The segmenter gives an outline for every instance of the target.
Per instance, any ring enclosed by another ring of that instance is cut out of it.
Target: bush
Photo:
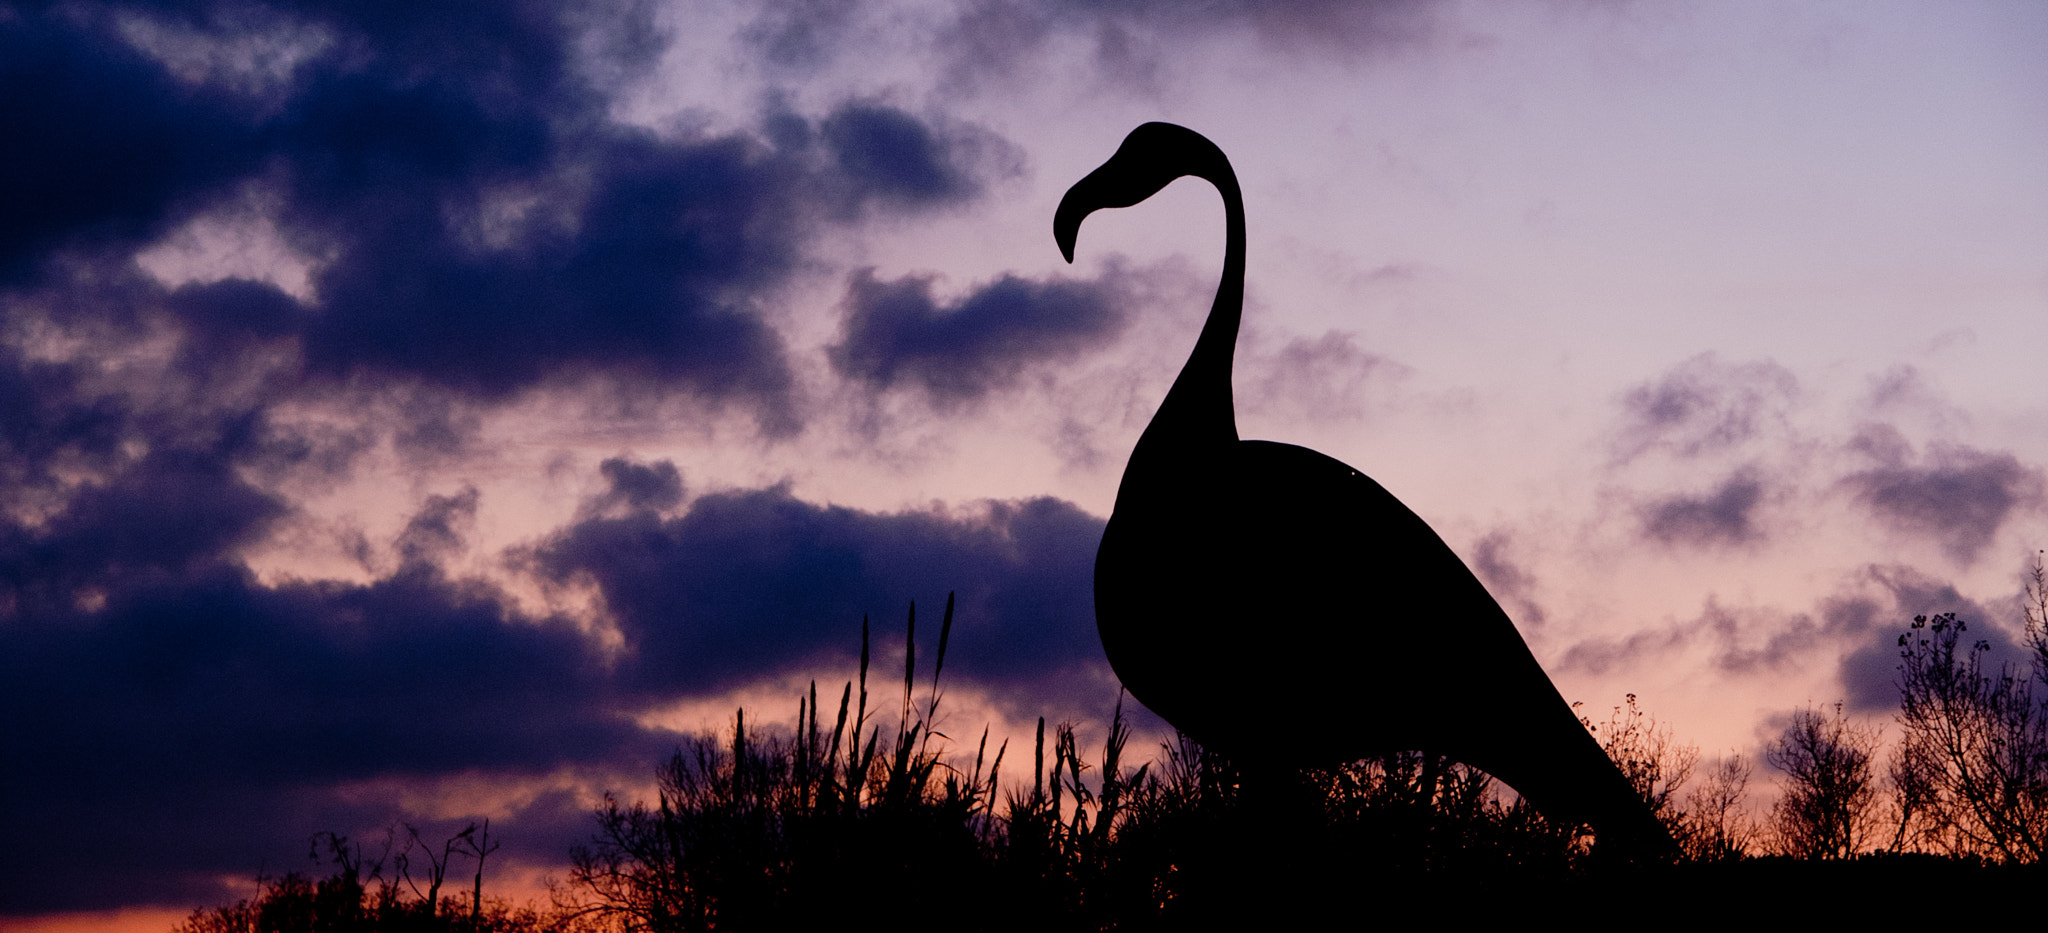
[[[749,734],[743,712],[736,717],[729,743],[702,736],[675,754],[659,773],[659,803],[624,806],[610,796],[597,814],[599,831],[592,845],[574,850],[568,883],[557,889],[558,907],[635,930],[794,929],[829,923],[872,892],[915,893],[926,906],[938,910],[990,882],[985,850],[992,840],[994,787],[1005,747],[988,759],[985,735],[971,772],[954,769],[930,743],[953,608],[949,598],[927,700],[921,705],[911,702],[916,666],[914,605],[911,616],[901,718],[890,747],[880,747],[880,726],[869,726],[869,640],[864,620],[859,679],[846,685],[828,738],[819,720],[815,686],[799,703],[797,734],[790,742]]]
[[[1791,724],[1766,751],[1767,761],[1787,775],[1788,783],[1773,811],[1776,849],[1782,854],[1813,860],[1848,859],[1867,849],[1877,826],[1873,758],[1879,741],[1876,733],[1849,725],[1839,702],[1832,715],[1809,708],[1795,713]]]
[[[1751,772],[1750,760],[1732,752],[1707,771],[1701,784],[1686,795],[1688,809],[1683,815],[1679,831],[1674,834],[1683,848],[1687,858],[1695,862],[1715,863],[1739,860],[1749,855],[1757,844],[1758,828],[1744,810],[1743,802]]]
[[[868,711],[868,633],[864,622],[860,673],[843,688],[832,729],[823,729],[815,687],[800,701],[795,736],[763,739],[738,715],[728,738],[699,737],[680,749],[661,770],[654,805],[605,800],[592,844],[575,851],[569,881],[557,889],[558,907],[634,930],[780,929],[846,922],[848,906],[880,892],[917,902],[919,914],[946,917],[972,928],[1112,929],[1184,923],[1206,926],[1221,918],[1354,890],[1360,879],[1398,876],[1469,880],[1474,876],[1561,877],[1586,853],[1580,827],[1553,827],[1483,774],[1438,756],[1404,752],[1325,769],[1262,771],[1250,782],[1241,766],[1180,736],[1154,762],[1132,769],[1124,764],[1129,731],[1117,706],[1096,767],[1084,759],[1073,725],[1037,726],[1030,777],[1001,794],[998,783],[1008,746],[989,751],[985,731],[969,767],[948,757],[943,742],[932,742],[951,608],[950,600],[925,700],[912,702],[917,665],[913,606],[899,722],[888,745]]]
[[[439,883],[451,854],[468,854],[480,860],[496,847],[485,842],[475,824],[445,841],[437,858],[427,849],[432,868],[429,892],[419,892],[407,867],[412,851],[424,844],[409,826],[406,846],[394,857],[389,836],[379,856],[367,857],[361,845],[335,833],[320,833],[313,837],[313,855],[324,853],[336,868],[330,876],[316,880],[297,873],[260,880],[260,894],[230,906],[198,909],[174,928],[173,933],[596,933],[573,917],[521,908],[482,894],[481,869],[467,906],[438,896]],[[395,874],[386,875],[385,865],[392,864]]]

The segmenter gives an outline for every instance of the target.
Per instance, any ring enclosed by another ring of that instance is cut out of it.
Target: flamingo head
[[[1143,201],[1178,178],[1190,175],[1203,178],[1222,189],[1235,186],[1234,176],[1221,150],[1201,134],[1174,124],[1151,121],[1133,130],[1109,160],[1071,187],[1061,201],[1054,218],[1054,235],[1065,259],[1071,263],[1081,220],[1097,209],[1129,207]]]

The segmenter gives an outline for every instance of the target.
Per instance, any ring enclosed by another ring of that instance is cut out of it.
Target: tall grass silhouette
[[[1360,880],[1491,875],[1537,879],[1565,875],[1587,854],[1583,828],[1552,826],[1484,774],[1437,756],[1408,751],[1332,768],[1294,771],[1292,783],[1265,801],[1245,798],[1240,765],[1179,735],[1153,762],[1129,767],[1130,727],[1119,701],[1093,763],[1070,723],[1038,721],[1027,778],[1003,782],[1008,742],[991,749],[985,728],[970,758],[955,755],[935,728],[944,696],[941,678],[954,615],[950,596],[923,697],[919,699],[915,606],[908,616],[902,692],[893,732],[875,721],[869,688],[871,632],[864,618],[858,675],[844,685],[828,730],[815,684],[800,698],[794,734],[765,735],[738,712],[728,735],[690,740],[659,770],[657,800],[627,804],[607,796],[592,843],[576,850],[557,904],[573,913],[649,930],[759,929],[842,922],[848,906],[878,895],[916,901],[919,912],[980,928],[1123,929],[1249,910],[1310,895],[1323,883],[1355,891]],[[1256,879],[1283,877],[1289,889],[1277,892]]]
[[[1780,855],[1785,827],[1752,822],[1742,804],[1750,764],[1738,755],[1719,759],[1696,788],[1686,782],[1698,756],[1628,698],[1605,722],[1581,720],[1689,857],[1676,867],[1602,860],[1585,827],[1550,822],[1487,775],[1428,752],[1406,751],[1314,770],[1232,759],[1178,735],[1134,768],[1130,725],[1119,700],[1098,748],[1085,748],[1075,724],[1038,721],[1026,756],[983,729],[971,754],[938,729],[954,605],[949,597],[927,673],[921,667],[914,605],[906,622],[901,694],[870,695],[871,632],[863,619],[858,671],[834,704],[821,701],[815,681],[797,701],[796,728],[760,728],[738,711],[728,732],[692,737],[660,768],[653,803],[604,798],[590,844],[577,849],[547,908],[520,908],[485,895],[480,860],[494,848],[474,825],[432,848],[410,825],[378,854],[333,832],[314,837],[337,869],[330,878],[260,877],[257,897],[191,914],[180,933],[339,930],[534,933],[855,928],[935,922],[963,929],[1101,930],[1279,928],[1382,916],[1373,905],[1419,905],[1431,919],[1471,926],[1524,922],[1534,910],[1581,917],[1656,916],[1679,904],[1716,904],[1733,892],[1824,889],[1830,894],[1780,908],[1790,918],[1893,917],[1899,890],[2033,890],[2040,866],[1987,845],[1939,850],[1907,832],[1931,818],[1895,787],[1893,845],[1875,854],[1846,844],[1833,860]],[[1961,624],[1943,616],[1939,626],[1919,620],[1900,640],[1906,692],[1927,679],[2027,702],[2017,669],[1994,681],[1959,649]],[[441,894],[452,856],[480,862],[468,896]],[[1272,709],[1266,716],[1329,716],[1335,729],[1342,711]],[[1934,816],[1950,815],[1962,804],[1936,797]],[[2036,658],[2048,658],[2048,635],[2035,636]],[[2026,671],[2048,681],[2048,659]],[[1967,837],[1954,828],[1935,842]]]

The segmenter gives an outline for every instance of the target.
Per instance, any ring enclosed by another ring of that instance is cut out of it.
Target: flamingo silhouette
[[[1604,850],[1663,855],[1675,851],[1670,838],[1559,694],[1508,617],[1466,566],[1424,521],[1364,473],[1306,447],[1238,439],[1230,379],[1244,296],[1245,222],[1241,190],[1224,153],[1206,138],[1181,126],[1154,122],[1136,128],[1109,161],[1071,187],[1056,210],[1054,236],[1069,263],[1082,219],[1097,209],[1136,205],[1183,175],[1213,183],[1224,199],[1227,236],[1222,276],[1211,312],[1186,363],[1132,452],[1099,550],[1094,577],[1098,630],[1111,666],[1134,697],[1193,738],[1250,766],[1322,765],[1411,749],[1440,754],[1479,768],[1511,786],[1547,817],[1592,825]]]

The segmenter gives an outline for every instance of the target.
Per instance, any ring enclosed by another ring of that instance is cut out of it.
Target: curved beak
[[[1109,185],[1104,176],[1112,170],[1115,160],[1105,164],[1072,186],[1063,197],[1056,211],[1053,224],[1055,239],[1065,260],[1069,263],[1074,262],[1074,251],[1081,221],[1089,214],[1098,209],[1113,206],[1106,203]]]
[[[1072,263],[1079,226],[1087,215],[1098,209],[1127,207],[1140,203],[1183,175],[1198,175],[1214,182],[1229,174],[1228,164],[1214,144],[1193,131],[1174,125],[1157,122],[1144,124],[1131,132],[1110,159],[1071,187],[1055,211],[1054,234],[1065,260]]]

